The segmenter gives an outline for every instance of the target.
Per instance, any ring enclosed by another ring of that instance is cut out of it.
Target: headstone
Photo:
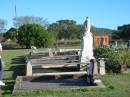
[[[53,57],[53,54],[52,49],[49,48],[48,51],[50,57]]]
[[[100,75],[105,75],[106,74],[105,69],[105,63],[104,58],[101,58],[99,62],[100,64]]]
[[[32,66],[30,61],[28,61],[26,69],[26,76],[32,76]]]

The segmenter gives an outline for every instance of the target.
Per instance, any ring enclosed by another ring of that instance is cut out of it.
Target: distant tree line
[[[125,25],[119,26],[118,27],[116,31],[113,32],[115,33],[112,33],[112,37],[115,39],[121,39],[127,41],[125,40],[130,40],[130,24]]]
[[[50,24],[44,19],[40,17],[28,16],[19,16],[21,17],[13,18],[13,21],[14,27],[11,28],[4,33],[3,36],[5,40],[10,39],[15,42],[22,46],[26,46],[24,47],[29,48],[33,45],[33,46],[42,47],[49,47],[53,45],[56,41],[61,40],[66,40],[81,39],[82,35],[82,34],[84,30],[83,24],[77,24],[76,21],[72,20],[59,20],[54,23]],[[128,39],[129,38],[126,34],[130,31],[129,27],[130,25],[126,25],[124,26],[118,27],[118,30],[116,31],[110,29],[102,28],[97,28],[93,26],[91,28],[91,32],[94,34],[107,34],[112,35],[113,39],[118,38]],[[4,32],[6,27],[7,22],[5,20],[1,19],[0,20],[0,32]],[[123,34],[123,37],[121,34],[127,32],[126,33],[125,35]],[[129,33],[128,35],[130,36]],[[124,32],[121,32],[122,31]]]

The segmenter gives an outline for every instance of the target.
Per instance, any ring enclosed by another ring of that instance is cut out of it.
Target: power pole
[[[16,26],[16,30],[18,28],[17,21],[17,8],[15,4],[15,14]]]
[[[15,4],[15,16],[16,26],[15,24],[16,28],[16,42],[18,42],[18,29],[17,16],[17,8]]]

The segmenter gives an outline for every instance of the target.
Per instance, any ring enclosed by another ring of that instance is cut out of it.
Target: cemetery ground
[[[105,85],[107,87],[105,88],[94,88],[96,89],[89,88],[85,88],[72,90],[68,89],[53,89],[41,91],[37,91],[29,93],[24,93],[13,95],[12,93],[15,82],[16,76],[25,75],[25,66],[26,64],[24,58],[25,54],[26,54],[31,50],[25,49],[20,49],[16,50],[4,50],[2,53],[2,57],[4,61],[5,66],[4,69],[4,81],[6,84],[6,86],[2,88],[2,93],[0,96],[1,97],[13,97],[11,96],[18,97],[130,97],[130,71],[129,69],[128,73],[120,74],[106,74],[106,75],[101,77],[101,79]]]

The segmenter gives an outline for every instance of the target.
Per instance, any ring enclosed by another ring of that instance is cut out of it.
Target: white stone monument
[[[105,75],[106,74],[105,69],[105,63],[104,58],[101,58],[99,62],[100,64],[100,75]]]
[[[91,59],[95,58],[93,56],[93,34],[90,32],[91,24],[90,18],[87,17],[84,23],[84,29],[85,27],[84,32],[82,38],[82,45],[81,50],[80,61],[81,65],[80,63],[80,67],[81,71],[85,66],[86,68],[87,63],[89,63]]]
[[[91,64],[90,61],[92,58],[94,62],[93,63],[93,67],[92,68],[94,69],[89,69],[88,67],[88,70],[92,70],[89,72],[92,72],[94,83],[98,83],[101,82],[101,81],[98,76],[99,75],[98,70],[97,64],[96,60],[93,55],[93,35],[90,31],[91,27],[91,23],[90,18],[87,17],[84,23],[84,28],[85,28],[82,39],[82,45],[80,59],[80,70],[86,70],[87,69],[87,65],[90,65]]]

